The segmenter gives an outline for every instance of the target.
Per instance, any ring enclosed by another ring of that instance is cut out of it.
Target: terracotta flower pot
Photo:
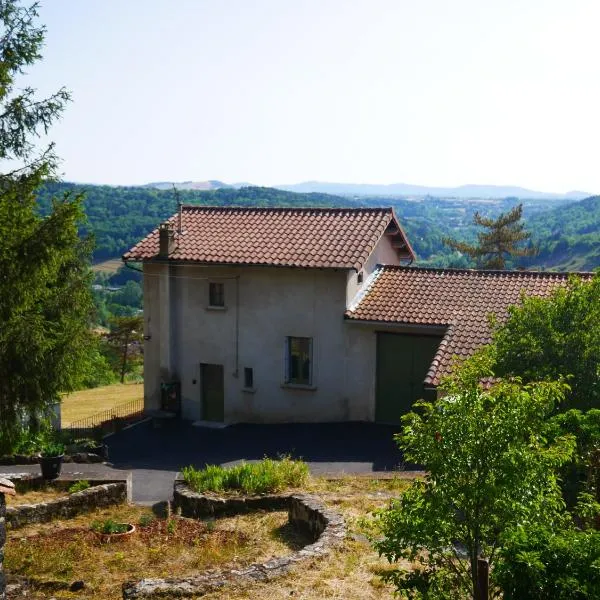
[[[128,541],[132,534],[137,530],[133,524],[125,523],[121,524],[123,525],[127,525],[127,531],[120,533],[104,533],[96,531],[94,532],[102,543],[110,543],[120,541]]]

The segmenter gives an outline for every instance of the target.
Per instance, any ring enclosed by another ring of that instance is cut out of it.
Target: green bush
[[[84,490],[89,488],[91,484],[87,481],[85,480],[81,480],[74,483],[69,487],[68,492],[70,494],[76,493]]]
[[[280,491],[286,488],[301,486],[307,479],[309,472],[307,464],[302,461],[293,460],[287,457],[278,460],[274,460],[266,458],[256,463],[243,463],[234,467],[226,468],[215,465],[207,465],[204,469],[198,470],[191,466],[182,469],[184,480],[189,487],[197,492],[213,492],[238,491],[247,494],[261,494]]]
[[[42,444],[40,448],[40,452],[42,457],[55,457],[63,455],[65,451],[65,445],[61,442],[53,440],[47,440]]]
[[[103,521],[96,521],[92,522],[91,526],[92,530],[98,533],[107,534],[111,534],[126,533],[129,529],[129,525],[126,523],[119,523],[111,519],[107,519]]]
[[[502,589],[504,600],[581,600],[591,598],[600,598],[600,531],[582,531],[571,529],[555,532],[545,527],[541,526],[536,528],[519,528],[512,532],[501,548],[499,559],[493,574],[494,581]]]

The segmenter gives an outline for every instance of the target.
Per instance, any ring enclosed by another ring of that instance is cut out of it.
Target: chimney
[[[167,258],[175,251],[175,230],[169,222],[159,225],[159,249],[158,258]]]

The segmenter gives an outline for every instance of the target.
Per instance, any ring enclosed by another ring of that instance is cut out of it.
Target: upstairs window
[[[286,383],[298,385],[312,386],[312,338],[302,337],[286,337]]]
[[[224,283],[214,282],[209,282],[209,307],[225,307],[224,287]]]

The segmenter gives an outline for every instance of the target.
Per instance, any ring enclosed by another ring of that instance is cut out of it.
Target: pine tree
[[[526,231],[522,222],[522,203],[505,213],[503,213],[496,219],[484,217],[476,212],[473,219],[474,224],[484,227],[484,231],[478,233],[478,245],[473,245],[447,238],[443,240],[446,245],[476,260],[478,268],[503,270],[506,266],[507,257],[534,255],[538,251],[533,247],[520,245],[532,236]]]
[[[70,95],[63,88],[47,99],[37,99],[34,88],[16,88],[15,78],[40,58],[45,28],[36,24],[37,6],[25,7],[15,0],[0,0],[0,156],[2,171],[0,175],[0,454],[11,451],[19,436],[24,422],[36,423],[60,397],[60,393],[77,389],[89,366],[90,320],[93,309],[90,288],[90,241],[79,237],[78,230],[83,218],[82,198],[68,195],[54,201],[49,215],[42,218],[36,200],[36,189],[55,174],[57,162],[52,143],[40,150],[35,138],[46,134],[53,121],[59,117]]]

